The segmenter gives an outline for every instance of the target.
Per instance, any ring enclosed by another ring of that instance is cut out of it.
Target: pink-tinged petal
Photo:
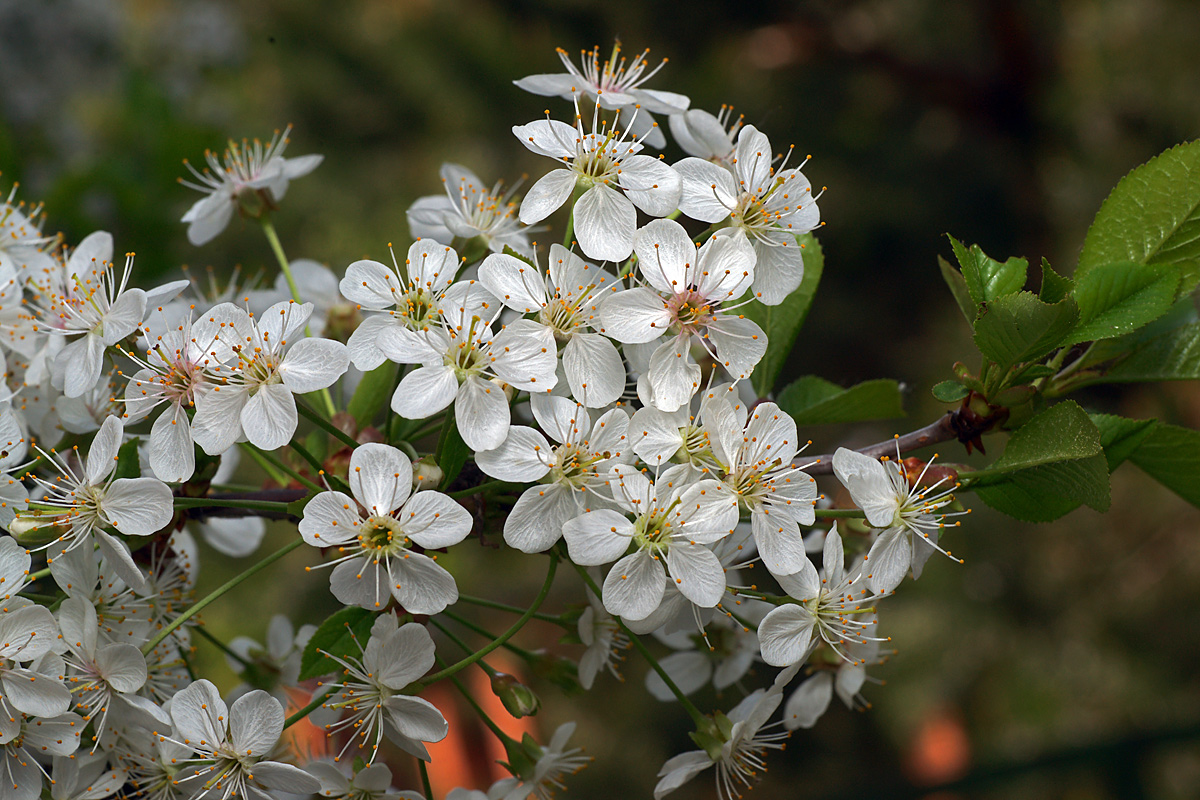
[[[549,471],[550,445],[542,434],[527,426],[510,426],[508,436],[498,448],[476,452],[476,463],[484,473],[496,479],[519,482],[537,481]]]
[[[576,332],[570,338],[562,353],[562,362],[572,394],[590,408],[601,408],[617,400],[624,390],[626,379],[625,366],[611,340],[598,334]]]
[[[627,258],[632,251],[636,224],[636,211],[632,202],[621,193],[604,184],[597,184],[583,194],[574,206],[575,235],[585,256],[598,260],[621,261]]]
[[[320,547],[343,544],[354,540],[358,534],[358,528],[361,522],[354,499],[340,492],[328,491],[316,495],[305,507],[298,529],[305,542],[313,546]]]
[[[573,490],[559,484],[544,484],[531,487],[522,494],[505,521],[504,532],[505,542],[516,549],[528,553],[542,552],[550,548],[562,535],[564,523],[581,512],[581,508]]]
[[[308,338],[300,341],[290,348],[278,368],[278,372],[287,388],[296,393],[308,393],[329,387],[347,371],[350,359],[346,344],[328,339]]]
[[[519,213],[520,221],[525,224],[533,224],[541,221],[562,207],[570,198],[576,186],[577,176],[571,169],[556,169],[546,174],[533,185],[522,201]]]
[[[672,319],[665,302],[659,294],[645,286],[618,292],[607,298],[600,309],[601,332],[619,342],[630,344],[643,344],[656,341],[670,328]]]
[[[367,443],[359,446],[352,452],[349,467],[349,485],[354,496],[367,510],[368,514],[387,515],[401,506],[411,493],[412,483],[412,468],[410,459],[398,449],[381,443]]]
[[[597,566],[612,562],[623,556],[628,549],[634,532],[633,524],[622,514],[610,509],[600,509],[585,513],[566,522],[562,527],[562,535],[566,541],[572,561],[587,566]]]
[[[151,478],[122,478],[114,481],[108,488],[101,503],[101,509],[104,516],[118,532],[127,535],[142,536],[157,532],[169,523],[173,516],[173,496],[171,490],[161,481]]]
[[[446,408],[456,397],[459,387],[453,368],[446,366],[420,367],[404,376],[392,397],[391,406],[393,411],[408,419],[424,419]]]
[[[287,444],[295,433],[298,422],[297,412],[292,390],[284,384],[265,384],[247,402],[241,411],[241,424],[247,439],[257,447],[269,451],[275,450]]]
[[[400,557],[389,559],[389,573],[392,581],[391,593],[405,610],[414,614],[438,614],[458,599],[458,590],[453,576],[440,566],[430,557],[415,553],[406,553]]]
[[[424,548],[445,548],[459,543],[472,531],[473,519],[470,513],[447,495],[434,491],[421,491],[412,496],[396,516],[402,524],[404,534]]]
[[[658,606],[663,598],[667,577],[660,560],[653,557],[649,551],[642,550],[622,558],[612,567],[605,580],[602,591],[604,607],[610,614],[633,620],[640,620],[650,615]]]
[[[763,661],[773,666],[787,667],[797,663],[808,655],[813,636],[814,624],[814,617],[804,609],[794,604],[789,604],[775,608],[767,614],[759,625],[758,634]]]
[[[478,377],[473,376],[466,379],[459,389],[455,402],[455,422],[464,442],[473,450],[489,450],[501,446],[508,434],[510,423],[510,414],[507,396],[499,385]]]

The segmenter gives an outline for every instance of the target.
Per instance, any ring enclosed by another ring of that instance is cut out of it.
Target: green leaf
[[[976,305],[987,304],[999,297],[1017,292],[1023,289],[1026,279],[1028,260],[1013,257],[1002,263],[987,256],[978,245],[972,245],[969,249],[953,237],[949,236],[969,292]]]
[[[1049,408],[1034,416],[1009,438],[1003,455],[994,462],[985,474],[971,481],[981,499],[990,506],[1018,519],[1037,522],[1054,520],[1083,503],[1103,512],[1110,504],[1108,468],[1101,442],[1101,433],[1080,406],[1072,401],[1065,401]],[[962,478],[970,480],[970,473],[963,473]]]
[[[299,680],[307,680],[342,670],[337,662],[317,651],[323,650],[337,657],[361,656],[360,647],[366,646],[375,617],[373,612],[355,606],[343,608],[326,619],[313,634],[303,650]]]
[[[1068,298],[1054,304],[1044,303],[1031,292],[1021,292],[999,297],[984,307],[975,325],[975,343],[986,357],[1006,370],[1019,363],[1037,360],[1057,348],[1075,325],[1079,312],[1074,302]]]
[[[1078,279],[1073,295],[1079,306],[1079,322],[1071,337],[1071,343],[1111,338],[1130,333],[1161,317],[1173,306],[1180,278],[1178,268],[1168,265],[1138,265],[1131,262],[1120,262],[1095,267]]]
[[[1042,281],[1039,296],[1042,301],[1049,303],[1056,303],[1068,296],[1072,291],[1074,283],[1071,279],[1060,276],[1052,269],[1047,259],[1043,258],[1041,263],[1042,271]]]
[[[896,381],[883,379],[867,381],[846,389],[816,376],[804,376],[786,387],[778,398],[778,405],[800,425],[807,424],[841,423],[894,418],[904,416],[900,387]]]
[[[118,451],[116,468],[114,474],[114,479],[139,477],[141,473],[138,449],[138,439],[134,438],[122,444]]]
[[[1157,420],[1135,420],[1113,415],[1091,414],[1090,418],[1101,432],[1101,444],[1104,449],[1110,473],[1133,454],[1145,439],[1151,434],[1158,425]]]
[[[382,365],[364,374],[350,401],[347,410],[355,420],[360,429],[371,424],[388,403],[393,390],[397,365],[386,360]]]
[[[1104,382],[1120,383],[1193,379],[1200,378],[1200,321],[1182,326],[1145,342],[1114,366],[1104,377]]]
[[[819,242],[810,233],[796,237],[802,249],[804,272],[800,285],[777,306],[766,306],[755,300],[744,306],[742,313],[757,324],[766,333],[768,344],[766,352],[751,374],[752,386],[760,397],[765,397],[774,389],[776,380],[792,349],[799,331],[809,311],[823,272],[823,253]]]
[[[1200,141],[1177,145],[1133,170],[1120,181],[1101,206],[1086,236],[1075,275],[1076,281],[1094,269],[1114,262],[1131,261],[1137,264],[1166,264],[1178,266],[1182,273],[1180,294],[1190,293],[1200,279]]]
[[[973,325],[977,315],[977,307],[972,297],[962,274],[940,255],[937,258],[940,271],[956,302],[969,324]]]
[[[452,424],[443,448],[439,455],[439,465],[445,475],[440,488],[444,489],[449,486],[460,473],[471,452],[469,447],[464,442],[458,430],[457,424]]]
[[[1200,506],[1200,431],[1172,425],[1159,424],[1141,443],[1128,459],[1165,486],[1193,505]]]
[[[968,388],[959,382],[954,380],[946,380],[939,383],[932,387],[932,393],[935,398],[942,402],[949,403],[954,403],[959,401],[966,397],[969,392]]]

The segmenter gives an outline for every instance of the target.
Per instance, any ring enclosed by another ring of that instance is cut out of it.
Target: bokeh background
[[[192,248],[178,219],[196,196],[175,183],[185,158],[294,123],[291,154],[325,153],[315,174],[293,184],[276,222],[290,257],[312,257],[336,269],[409,241],[403,210],[417,197],[441,190],[436,170],[444,159],[466,164],[487,180],[537,175],[548,166],[518,144],[508,129],[567,105],[519,92],[512,79],[560,68],[553,49],[609,48],[613,40],[672,59],[651,86],[683,92],[701,109],[730,103],[782,147],[814,155],[806,171],[823,195],[825,278],[783,380],[812,373],[843,383],[890,376],[909,386],[908,419],[868,426],[806,430],[818,451],[866,443],[932,420],[943,411],[928,389],[971,353],[969,332],[937,275],[935,255],[950,255],[944,232],[981,245],[992,256],[1046,257],[1061,272],[1071,271],[1088,223],[1107,192],[1127,170],[1200,131],[1200,5],[1190,0],[817,0],[738,2],[384,0],[219,2],[215,0],[0,0],[0,188],[19,180],[21,199],[46,201],[48,230],[62,230],[71,243],[97,227],[113,231],[119,250],[136,250],[142,280],[192,268],[270,270],[270,253],[255,225],[238,222],[209,246]],[[920,797],[941,783],[937,797],[1115,798],[1200,796],[1200,621],[1200,514],[1126,464],[1113,478],[1113,511],[1103,516],[1083,508],[1054,525],[1022,525],[980,509],[952,541],[965,566],[938,560],[886,605],[882,625],[900,651],[864,691],[875,707],[863,714],[835,705],[814,731],[798,733],[772,767],[759,797]],[[531,724],[545,735],[570,717],[596,762],[570,782],[572,797],[644,796],[662,760],[691,746],[685,714],[648,698],[640,686],[645,667],[631,654],[624,686],[605,678],[590,696],[567,699],[539,684],[546,708]],[[333,607],[322,579],[304,577],[300,554],[205,612],[212,631],[261,637],[273,612],[316,622]],[[447,557],[466,591],[520,602],[532,595],[543,566],[466,545]],[[1097,390],[1079,399],[1090,408],[1200,427],[1200,396],[1193,385]],[[485,736],[463,722],[438,785],[486,780]],[[522,633],[521,644],[577,655],[549,625]],[[234,569],[205,550],[204,588]],[[197,658],[231,687],[235,679],[201,642]],[[709,798],[713,785],[703,776],[676,796]],[[562,579],[551,605],[579,601],[571,580]],[[732,706],[738,693],[700,699]],[[506,618],[483,615],[480,620],[498,630]]]

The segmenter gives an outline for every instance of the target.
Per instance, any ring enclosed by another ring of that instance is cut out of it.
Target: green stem
[[[437,621],[436,619],[431,617],[428,621],[468,655],[474,652],[470,646],[445,626]],[[479,659],[476,663],[490,678],[499,673],[483,660]]]
[[[289,504],[284,502],[237,499],[225,499],[205,497],[174,497],[174,509],[183,509],[213,507],[238,508],[250,509],[274,512],[287,513]]]
[[[496,489],[522,486],[522,484],[516,484],[505,481],[494,480],[466,489],[453,492],[447,493],[449,497],[456,499],[464,497],[472,496]]]
[[[479,651],[435,674],[414,684],[415,692],[440,680],[451,676],[474,663],[502,645],[523,628],[526,623],[532,618],[548,594],[556,571],[559,556],[552,552],[546,577],[542,587],[531,606],[510,628]]]
[[[389,399],[387,409],[390,413],[387,420],[387,442],[391,443],[395,443],[395,420],[400,416],[390,409],[390,398],[394,396],[402,380],[408,369],[409,365],[403,363],[397,370],[392,392],[388,396]]]
[[[490,717],[483,709],[471,694],[467,688],[455,676],[449,679],[484,723],[501,742],[505,744],[510,743],[516,742],[504,732]]]
[[[425,797],[433,800],[432,788],[427,768],[423,759],[416,758],[423,786]]]
[[[305,302],[301,297],[282,246],[280,241],[268,214],[264,213],[259,219],[265,235],[284,275],[293,299],[296,303],[301,304]],[[331,418],[336,411],[332,398],[327,388],[320,391],[328,413]],[[305,330],[305,335],[310,338],[312,335],[310,326],[306,323]]]
[[[443,611],[442,615],[462,626],[487,639],[493,639],[497,637],[486,629],[459,615],[449,611]],[[505,643],[504,648],[526,661],[532,662],[539,657],[532,652],[519,647],[510,643]]]
[[[435,452],[435,457],[439,465],[443,463],[445,449],[455,424],[453,409],[448,407],[445,414]],[[443,484],[440,488],[444,491],[449,484],[448,475],[443,478]]]
[[[215,646],[226,655],[240,663],[245,667],[250,668],[254,666],[252,662],[237,653],[210,633],[201,625],[194,628],[195,632]]]
[[[309,489],[318,492],[326,491],[323,487],[304,477],[281,462],[272,455],[259,450],[247,441],[239,444],[243,451],[250,455],[277,483],[286,487],[289,483],[283,476],[289,477]]]
[[[459,594],[459,601],[474,605],[500,610],[516,614],[524,614],[526,609],[482,598]],[[575,628],[574,624],[564,622],[560,617],[542,613],[535,613],[533,618],[559,625],[569,630]]]
[[[861,509],[815,509],[814,512],[817,518],[829,518],[833,519],[846,518],[865,518],[865,512]]]
[[[356,440],[334,425],[312,409],[302,402],[297,402],[297,408],[301,415],[307,418],[343,443],[351,448],[355,448],[360,444]]]
[[[143,654],[150,654],[157,645],[189,619],[226,593],[246,580],[252,577],[263,569],[304,544],[303,539],[298,538],[228,581],[189,608],[164,628],[141,649]]]
[[[308,716],[313,711],[322,705],[327,698],[328,694],[319,687],[314,692],[313,699],[305,706],[286,719],[282,728],[286,729]]]
[[[614,617],[620,627],[632,643],[672,692],[685,710],[696,724],[699,729],[703,730],[711,724],[710,720],[692,703],[673,681],[641,641],[639,637],[630,630],[619,617]],[[585,568],[577,564],[572,564],[596,597],[601,597],[603,592],[587,572]]]

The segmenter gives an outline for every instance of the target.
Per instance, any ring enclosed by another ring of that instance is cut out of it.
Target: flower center
[[[403,532],[403,527],[400,521],[391,516],[376,515],[369,518],[362,527],[358,537],[361,546],[363,550],[381,555],[388,555],[397,553],[406,549],[409,541]]]

